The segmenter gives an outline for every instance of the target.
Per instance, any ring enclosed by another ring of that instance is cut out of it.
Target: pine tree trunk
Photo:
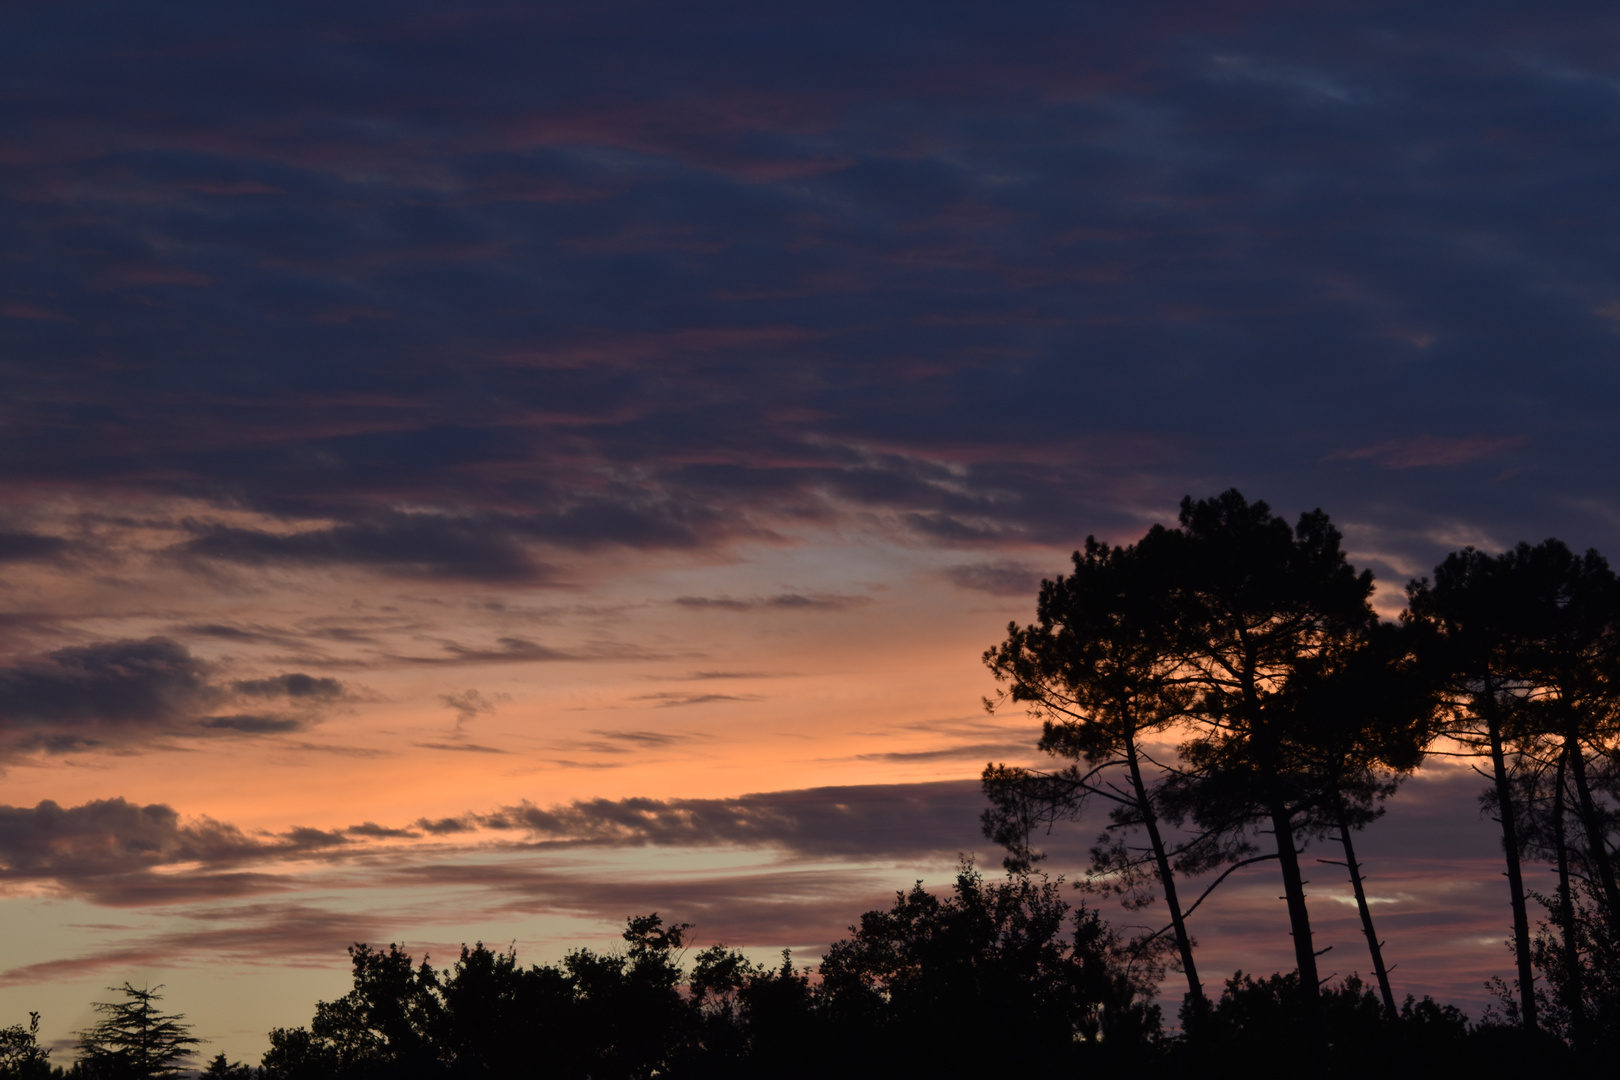
[[[1304,883],[1295,846],[1290,813],[1280,801],[1273,801],[1270,813],[1281,867],[1299,978],[1299,990],[1311,1036],[1319,1045],[1325,1042],[1322,1025],[1320,985],[1304,889]]]
[[[1586,772],[1584,755],[1572,714],[1565,735],[1565,756],[1575,785],[1581,821],[1592,860],[1597,871],[1612,925],[1620,925],[1620,890],[1607,846],[1607,832],[1589,788]]]
[[[1350,828],[1346,819],[1341,815],[1339,824],[1341,840],[1363,928],[1388,1019],[1393,1022],[1399,1017],[1388,974],[1376,933],[1359,866],[1353,847]]]
[[[1564,966],[1562,996],[1570,1015],[1571,1040],[1579,1048],[1586,1045],[1582,979],[1565,825],[1565,778],[1568,750],[1567,746],[1559,758],[1556,772],[1552,816],[1559,887],[1558,917],[1564,948]]]
[[[1534,1033],[1538,1026],[1534,989],[1534,973],[1531,959],[1527,909],[1520,858],[1513,797],[1507,771],[1499,717],[1496,712],[1495,692],[1487,677],[1484,693],[1484,710],[1490,744],[1498,806],[1514,924],[1514,941],[1522,1021],[1526,1033]]]
[[[1130,774],[1138,806],[1155,858],[1178,949],[1188,983],[1188,995],[1196,1011],[1201,1014],[1207,1006],[1207,1000],[1198,977],[1191,943],[1175,888],[1174,875],[1160,832],[1150,796],[1142,778],[1133,731],[1127,736],[1127,756]]]

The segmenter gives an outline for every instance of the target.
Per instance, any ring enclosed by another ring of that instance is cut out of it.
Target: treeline
[[[257,1067],[215,1056],[201,1074],[222,1080],[462,1080],[529,1077],[577,1080],[977,1076],[1032,1070],[1043,1076],[1105,1071],[1145,1078],[1189,1075],[1427,1077],[1442,1069],[1469,1069],[1478,1077],[1575,1062],[1544,1051],[1528,1057],[1519,1029],[1469,1025],[1455,1008],[1408,1000],[1392,1021],[1372,992],[1352,977],[1321,997],[1335,1056],[1314,1059],[1302,1033],[1296,975],[1233,979],[1211,1006],[1196,1016],[1183,1009],[1184,1031],[1167,1033],[1154,995],[1161,974],[1085,905],[1070,907],[1061,883],[1023,869],[992,883],[964,864],[950,892],[938,896],[919,887],[897,895],[892,908],[867,912],[812,973],[791,962],[762,966],[723,946],[691,951],[685,924],[666,925],[657,914],[629,919],[622,948],[607,953],[576,948],[559,963],[522,967],[513,952],[466,946],[452,966],[439,969],[397,947],[352,946],[353,984],[348,994],[317,1006],[308,1026],[275,1029]],[[122,1002],[102,1004],[103,1021],[80,1039],[81,1058],[68,1069],[52,1068],[29,1028],[15,1027],[0,1035],[0,1075],[31,1080],[130,1080],[179,1076],[196,1043],[182,1017],[157,1011],[158,993],[124,984]]]
[[[1093,849],[1087,887],[1122,895],[1130,907],[1164,902],[1164,925],[1130,943],[1145,963],[1163,957],[1185,976],[1187,1012],[1196,1018],[1214,1006],[1199,975],[1191,919],[1214,887],[1239,866],[1275,861],[1286,901],[1301,1036],[1319,1058],[1338,1050],[1320,980],[1300,857],[1309,841],[1325,841],[1346,872],[1360,912],[1381,1010],[1391,1024],[1401,1016],[1363,886],[1353,841],[1428,754],[1465,759],[1488,779],[1480,801],[1501,829],[1513,976],[1495,981],[1503,1017],[1532,1041],[1543,1035],[1593,1061],[1620,1050],[1620,893],[1615,850],[1620,771],[1620,581],[1595,550],[1580,556],[1555,539],[1493,555],[1466,548],[1406,588],[1407,607],[1397,622],[1381,622],[1372,609],[1373,576],[1350,565],[1327,515],[1307,512],[1293,526],[1234,490],[1204,501],[1183,500],[1178,528],[1155,527],[1132,546],[1112,546],[1090,538],[1067,577],[1042,583],[1034,624],[1017,625],[984,658],[1004,687],[994,701],[1023,703],[1044,720],[1040,749],[1070,763],[1054,771],[988,766],[986,831],[1006,845],[1015,870],[1040,859],[1031,839],[1042,829],[1106,808],[1107,826]],[[1539,892],[1524,880],[1527,860],[1554,868],[1557,887]],[[1191,897],[1189,877],[1214,880]],[[1531,926],[1531,900],[1542,909],[1538,926]]]

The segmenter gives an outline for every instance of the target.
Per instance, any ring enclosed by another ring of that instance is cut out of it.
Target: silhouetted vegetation
[[[618,950],[574,949],[558,963],[521,967],[514,952],[467,946],[446,970],[394,946],[352,946],[353,989],[316,1007],[309,1025],[275,1030],[257,1067],[215,1056],[202,1075],[237,1080],[450,1080],[538,1075],[562,1080],[715,1077],[1065,1075],[1105,1069],[1134,1076],[1516,1076],[1531,1070],[1607,1076],[1620,1039],[1620,581],[1596,552],[1577,555],[1555,539],[1490,556],[1467,548],[1407,587],[1408,607],[1398,622],[1379,621],[1370,605],[1373,577],[1350,566],[1328,516],[1313,510],[1291,525],[1231,490],[1210,501],[1184,500],[1178,529],[1156,527],[1129,547],[1088,540],[1068,576],[1042,583],[1035,619],[984,654],[1008,701],[1026,706],[1044,722],[1039,748],[1065,763],[1053,772],[987,765],[985,833],[1006,847],[1006,878],[989,883],[966,861],[948,892],[901,891],[890,908],[866,912],[814,969],[758,962],[720,944],[693,953],[689,926],[653,914],[629,918]],[[1493,980],[1498,1003],[1477,1022],[1430,998],[1397,1001],[1353,843],[1429,753],[1469,758],[1489,781],[1479,803],[1501,826],[1513,978]],[[125,984],[80,1042],[80,1059],[64,1073],[37,1043],[38,1020],[0,1030],[0,1079],[172,1077],[197,1045],[180,1016],[156,1011],[157,993]],[[1194,916],[1235,869],[1277,863],[1296,968],[1260,979],[1236,972],[1216,997],[1198,977]],[[1319,979],[1301,858],[1311,841],[1330,844],[1357,900],[1374,981]],[[1107,822],[1079,886],[1143,912],[1164,899],[1164,925],[1124,936],[1039,869],[1034,834],[1082,817],[1100,800]],[[1165,1024],[1155,995],[1169,968],[1186,976],[1176,1025]],[[1551,866],[1558,884],[1545,894],[1525,886],[1526,860]],[[1178,880],[1204,876],[1196,897]]]
[[[1154,527],[1134,545],[1115,548],[1090,537],[1068,577],[1042,583],[1034,625],[1014,625],[984,660],[1006,687],[1000,699],[1025,704],[1044,722],[1040,749],[1075,763],[1050,772],[991,765],[985,769],[985,833],[1007,847],[1009,868],[1038,863],[1033,832],[1082,817],[1092,799],[1114,804],[1082,885],[1123,893],[1137,910],[1165,899],[1164,926],[1137,936],[1137,948],[1172,939],[1171,962],[1187,975],[1182,1046],[1242,1043],[1238,1014],[1273,1017],[1271,1042],[1337,1068],[1414,1022],[1441,1029],[1423,1005],[1398,1007],[1364,890],[1353,834],[1378,818],[1404,778],[1430,753],[1480,757],[1492,782],[1480,801],[1502,828],[1516,978],[1496,981],[1501,1011],[1469,1038],[1497,1040],[1517,1026],[1527,1047],[1546,1047],[1541,1031],[1594,1062],[1620,1039],[1620,888],[1614,841],[1620,778],[1620,586],[1596,551],[1578,557],[1556,539],[1493,556],[1466,549],[1408,588],[1408,609],[1398,623],[1379,622],[1371,607],[1372,575],[1351,567],[1328,516],[1313,510],[1292,526],[1234,490],[1205,501],[1183,500],[1179,528]],[[1196,974],[1191,917],[1219,883],[1239,867],[1276,859],[1297,963],[1293,974],[1263,983],[1232,983],[1212,1007]],[[1374,1001],[1385,1035],[1346,1037],[1345,985],[1322,991],[1299,858],[1310,840],[1332,840],[1344,858],[1319,860],[1346,868],[1362,920],[1378,993],[1354,983],[1352,997]],[[1559,884],[1553,895],[1534,894],[1523,883],[1526,857],[1554,865]],[[1221,870],[1189,905],[1176,878]],[[1532,932],[1529,899],[1540,900],[1548,917]]]

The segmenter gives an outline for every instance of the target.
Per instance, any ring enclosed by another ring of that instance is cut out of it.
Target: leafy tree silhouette
[[[820,966],[825,1009],[845,1051],[873,1075],[971,1075],[1005,1062],[1006,1047],[1016,1047],[1025,1066],[1073,1067],[1084,1050],[1115,1055],[1141,1049],[1158,1029],[1160,1012],[1150,999],[1159,971],[1142,970],[1094,911],[1073,909],[1060,897],[1060,883],[1024,872],[1011,873],[1006,881],[987,886],[969,864],[961,866],[952,893],[942,899],[918,886],[897,896],[892,909],[864,913],[851,938],[833,944]],[[995,1032],[995,1038],[975,1045],[964,1032]]]
[[[49,1051],[38,1044],[39,1013],[31,1012],[29,1025],[16,1024],[0,1029],[0,1080],[45,1080],[53,1073],[49,1063]]]
[[[158,1010],[162,986],[137,988],[126,982],[121,986],[107,989],[123,995],[124,1000],[94,1003],[93,1007],[102,1017],[91,1028],[78,1033],[80,1058],[76,1072],[95,1080],[143,1080],[179,1076],[200,1040],[192,1036],[182,1014],[169,1014]]]
[[[290,1080],[455,1077],[501,1077],[531,1072],[538,1043],[543,1043],[548,1071],[557,1077],[647,1077],[668,1073],[694,1035],[694,1006],[682,993],[686,924],[665,925],[657,913],[628,919],[622,954],[575,949],[559,964],[520,969],[512,952],[496,954],[481,945],[462,951],[459,963],[447,973],[436,971],[425,957],[419,964],[396,943],[383,952],[358,943],[349,950],[354,973],[353,990],[336,1001],[319,1003],[309,1028],[274,1029],[262,1065],[263,1080]]]

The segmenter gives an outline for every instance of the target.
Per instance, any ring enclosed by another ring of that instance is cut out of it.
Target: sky
[[[984,763],[1039,764],[1034,720],[980,703],[996,686],[980,660],[1088,535],[1128,543],[1194,498],[1236,487],[1288,517],[1322,507],[1393,618],[1409,581],[1464,544],[1492,550],[1556,535],[1578,549],[1620,550],[1620,202],[1620,18],[1605,4],[1168,2],[1160,4],[315,3],[59,3],[0,3],[0,1025],[37,1010],[61,1060],[110,984],[156,982],[216,1051],[256,1061],[269,1027],[298,1024],[348,987],[346,945],[395,941],[448,963],[464,941],[514,945],[525,963],[611,945],[626,916],[653,911],[765,958],[788,946],[803,963],[912,881],[948,882],[961,853],[994,875],[1000,856],[978,833]],[[1487,977],[1509,974],[1507,901],[1475,774],[1441,762],[1413,777],[1360,842],[1398,993],[1433,993],[1480,1014]],[[1274,870],[1236,874],[1193,918],[1205,979],[1292,966]],[[1313,848],[1312,911],[1329,972],[1367,971],[1348,886]],[[1093,830],[1084,823],[1048,839],[1050,872],[1079,875]]]

